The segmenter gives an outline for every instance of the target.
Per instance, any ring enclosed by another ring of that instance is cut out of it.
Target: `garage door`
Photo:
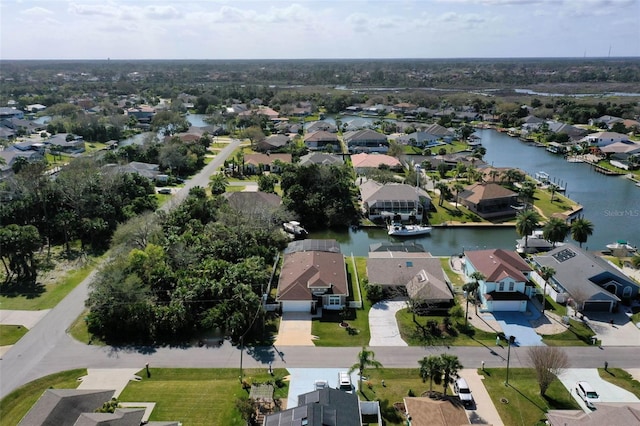
[[[519,311],[521,306],[521,301],[517,300],[513,301],[493,301],[492,305],[494,313],[496,311]]]
[[[602,312],[610,312],[611,310],[611,302],[585,302],[584,305],[584,311],[588,311],[595,312],[593,311]]]
[[[311,312],[311,301],[286,301],[282,303],[282,308],[283,312],[307,312],[307,313]]]

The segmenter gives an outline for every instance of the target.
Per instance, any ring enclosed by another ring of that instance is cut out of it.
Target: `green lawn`
[[[367,345],[370,339],[370,334],[368,322],[368,314],[372,304],[366,298],[366,292],[362,285],[359,285],[363,300],[363,309],[349,309],[349,313],[345,320],[349,324],[349,328],[339,327],[342,320],[340,312],[323,310],[323,318],[312,319],[312,335],[319,337],[314,342],[316,346],[329,346],[344,347],[363,346]],[[358,295],[356,287],[357,284],[351,257],[346,257],[346,262],[349,285],[350,300],[358,300]],[[358,277],[361,281],[366,275],[366,257],[355,257]]]
[[[147,378],[143,370],[138,374],[143,380],[135,382],[130,382],[120,396],[119,400],[123,402],[155,402],[156,406],[151,415],[150,421],[180,421],[184,426],[203,425],[246,425],[235,406],[236,399],[248,398],[248,392],[243,389],[239,380],[239,369],[159,369],[151,368],[151,377]],[[264,382],[285,376],[289,373],[284,369],[275,369],[273,378],[265,370],[247,370],[244,371],[244,379],[250,383]],[[286,398],[288,391],[288,382],[282,381],[284,387],[276,389],[275,398]]]
[[[11,310],[35,310],[50,309],[56,306],[70,292],[81,282],[87,277],[105,255],[96,258],[89,256],[85,265],[79,269],[68,272],[64,278],[60,281],[43,285],[39,283],[26,287],[22,286],[13,286],[9,287],[5,286],[0,293],[0,305],[2,309]]]
[[[451,283],[455,287],[460,287],[464,285],[464,279],[458,274],[453,271],[450,266],[449,261],[449,257],[441,257],[440,259],[441,265],[447,277]]]
[[[536,189],[534,196],[534,206],[541,210],[542,214],[546,217],[551,217],[552,214],[557,213],[563,213],[573,208],[577,204],[563,195],[556,192],[554,195],[554,201],[551,203],[551,193],[546,190]]]
[[[26,327],[19,325],[8,325],[0,324],[0,346],[5,346],[14,344],[22,338],[28,331]]]
[[[595,334],[589,327],[582,322],[570,319],[570,327],[565,331],[563,333],[543,336],[543,342],[549,346],[588,346],[592,344],[592,338]]]
[[[50,388],[65,389],[75,389],[78,385],[77,378],[87,374],[86,369],[79,369],[75,370],[71,370],[44,377],[21,387],[12,392],[0,401],[1,425],[17,425],[39,398],[45,390]]]
[[[401,336],[410,346],[420,346],[429,345],[436,346],[440,345],[459,346],[482,346],[491,347],[495,346],[496,337],[496,333],[488,332],[474,328],[471,326],[465,327],[464,322],[464,318],[457,320],[452,319],[454,325],[449,331],[445,331],[443,323],[444,316],[422,316],[416,315],[414,322],[412,313],[407,309],[403,309],[397,312],[396,317]],[[429,320],[437,322],[437,328],[436,332],[430,331],[427,324]]]
[[[601,378],[609,382],[634,394],[638,398],[640,399],[640,382],[636,380],[628,373],[624,370],[619,368],[609,368],[605,371],[604,368],[599,368],[598,372]]]
[[[504,424],[512,426],[522,426],[543,425],[546,412],[551,409],[580,409],[577,403],[560,381],[556,380],[551,384],[544,397],[539,394],[539,387],[537,383],[534,370],[521,368],[510,368],[509,373],[509,386],[505,386],[506,369],[487,369],[482,373],[485,377],[484,384]]]
[[[456,209],[454,202],[452,206],[449,202],[445,201],[442,206],[439,206],[439,196],[432,193],[432,201],[433,207],[437,210],[429,212],[429,223],[435,225],[445,224],[451,222],[472,223],[491,223],[485,220],[484,220],[460,204],[459,203]]]

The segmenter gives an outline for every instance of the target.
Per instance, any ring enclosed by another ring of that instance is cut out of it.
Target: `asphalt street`
[[[240,366],[241,355],[240,350],[226,342],[220,347],[97,347],[78,342],[71,338],[66,331],[83,310],[90,282],[94,278],[92,273],[0,359],[0,399],[4,397],[19,386],[46,375],[74,368],[143,368],[147,362],[151,369],[155,367],[231,368]],[[347,348],[300,346],[271,347],[245,348],[242,358],[243,368],[267,368],[270,361],[275,368],[347,368],[356,362],[359,347]],[[377,360],[389,368],[418,367],[418,360],[427,355],[446,352],[457,355],[465,368],[480,367],[484,360],[486,367],[506,367],[507,347],[460,347],[430,346],[426,347],[372,347]],[[640,360],[633,347],[602,347],[566,347],[572,367],[593,368],[603,366],[607,360],[609,367],[640,368]],[[190,188],[197,186],[207,187],[210,174],[221,166],[225,158],[239,145],[239,141],[233,141],[195,177],[185,184],[184,188],[174,195],[173,206],[185,198]],[[512,347],[511,352],[510,367],[522,367],[527,365],[526,347]]]

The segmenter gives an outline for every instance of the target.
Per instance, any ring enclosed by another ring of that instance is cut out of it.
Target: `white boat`
[[[625,250],[629,252],[635,252],[637,248],[631,245],[625,240],[618,240],[617,242],[608,244],[606,245],[607,249],[612,250]]]
[[[430,234],[432,227],[423,225],[406,225],[398,223],[392,223],[388,229],[388,235],[392,236],[403,237],[407,237],[423,235]]]
[[[283,229],[288,233],[293,235],[294,237],[299,238],[303,238],[307,236],[308,232],[303,228],[299,222],[295,221],[291,221],[283,223]]]

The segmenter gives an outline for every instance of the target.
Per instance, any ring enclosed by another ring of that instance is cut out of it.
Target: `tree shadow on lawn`
[[[9,298],[20,297],[24,297],[27,299],[34,299],[39,297],[46,292],[46,288],[42,283],[34,281],[16,281],[12,280],[7,283],[0,284],[0,295]]]
[[[519,389],[514,386],[510,384],[509,384],[505,386],[507,386],[511,388],[521,395],[521,396],[527,400],[533,405],[539,409],[543,412],[546,412],[546,407],[542,407],[540,406],[534,401],[526,395],[519,390]],[[542,396],[547,400],[549,399],[546,396]]]

